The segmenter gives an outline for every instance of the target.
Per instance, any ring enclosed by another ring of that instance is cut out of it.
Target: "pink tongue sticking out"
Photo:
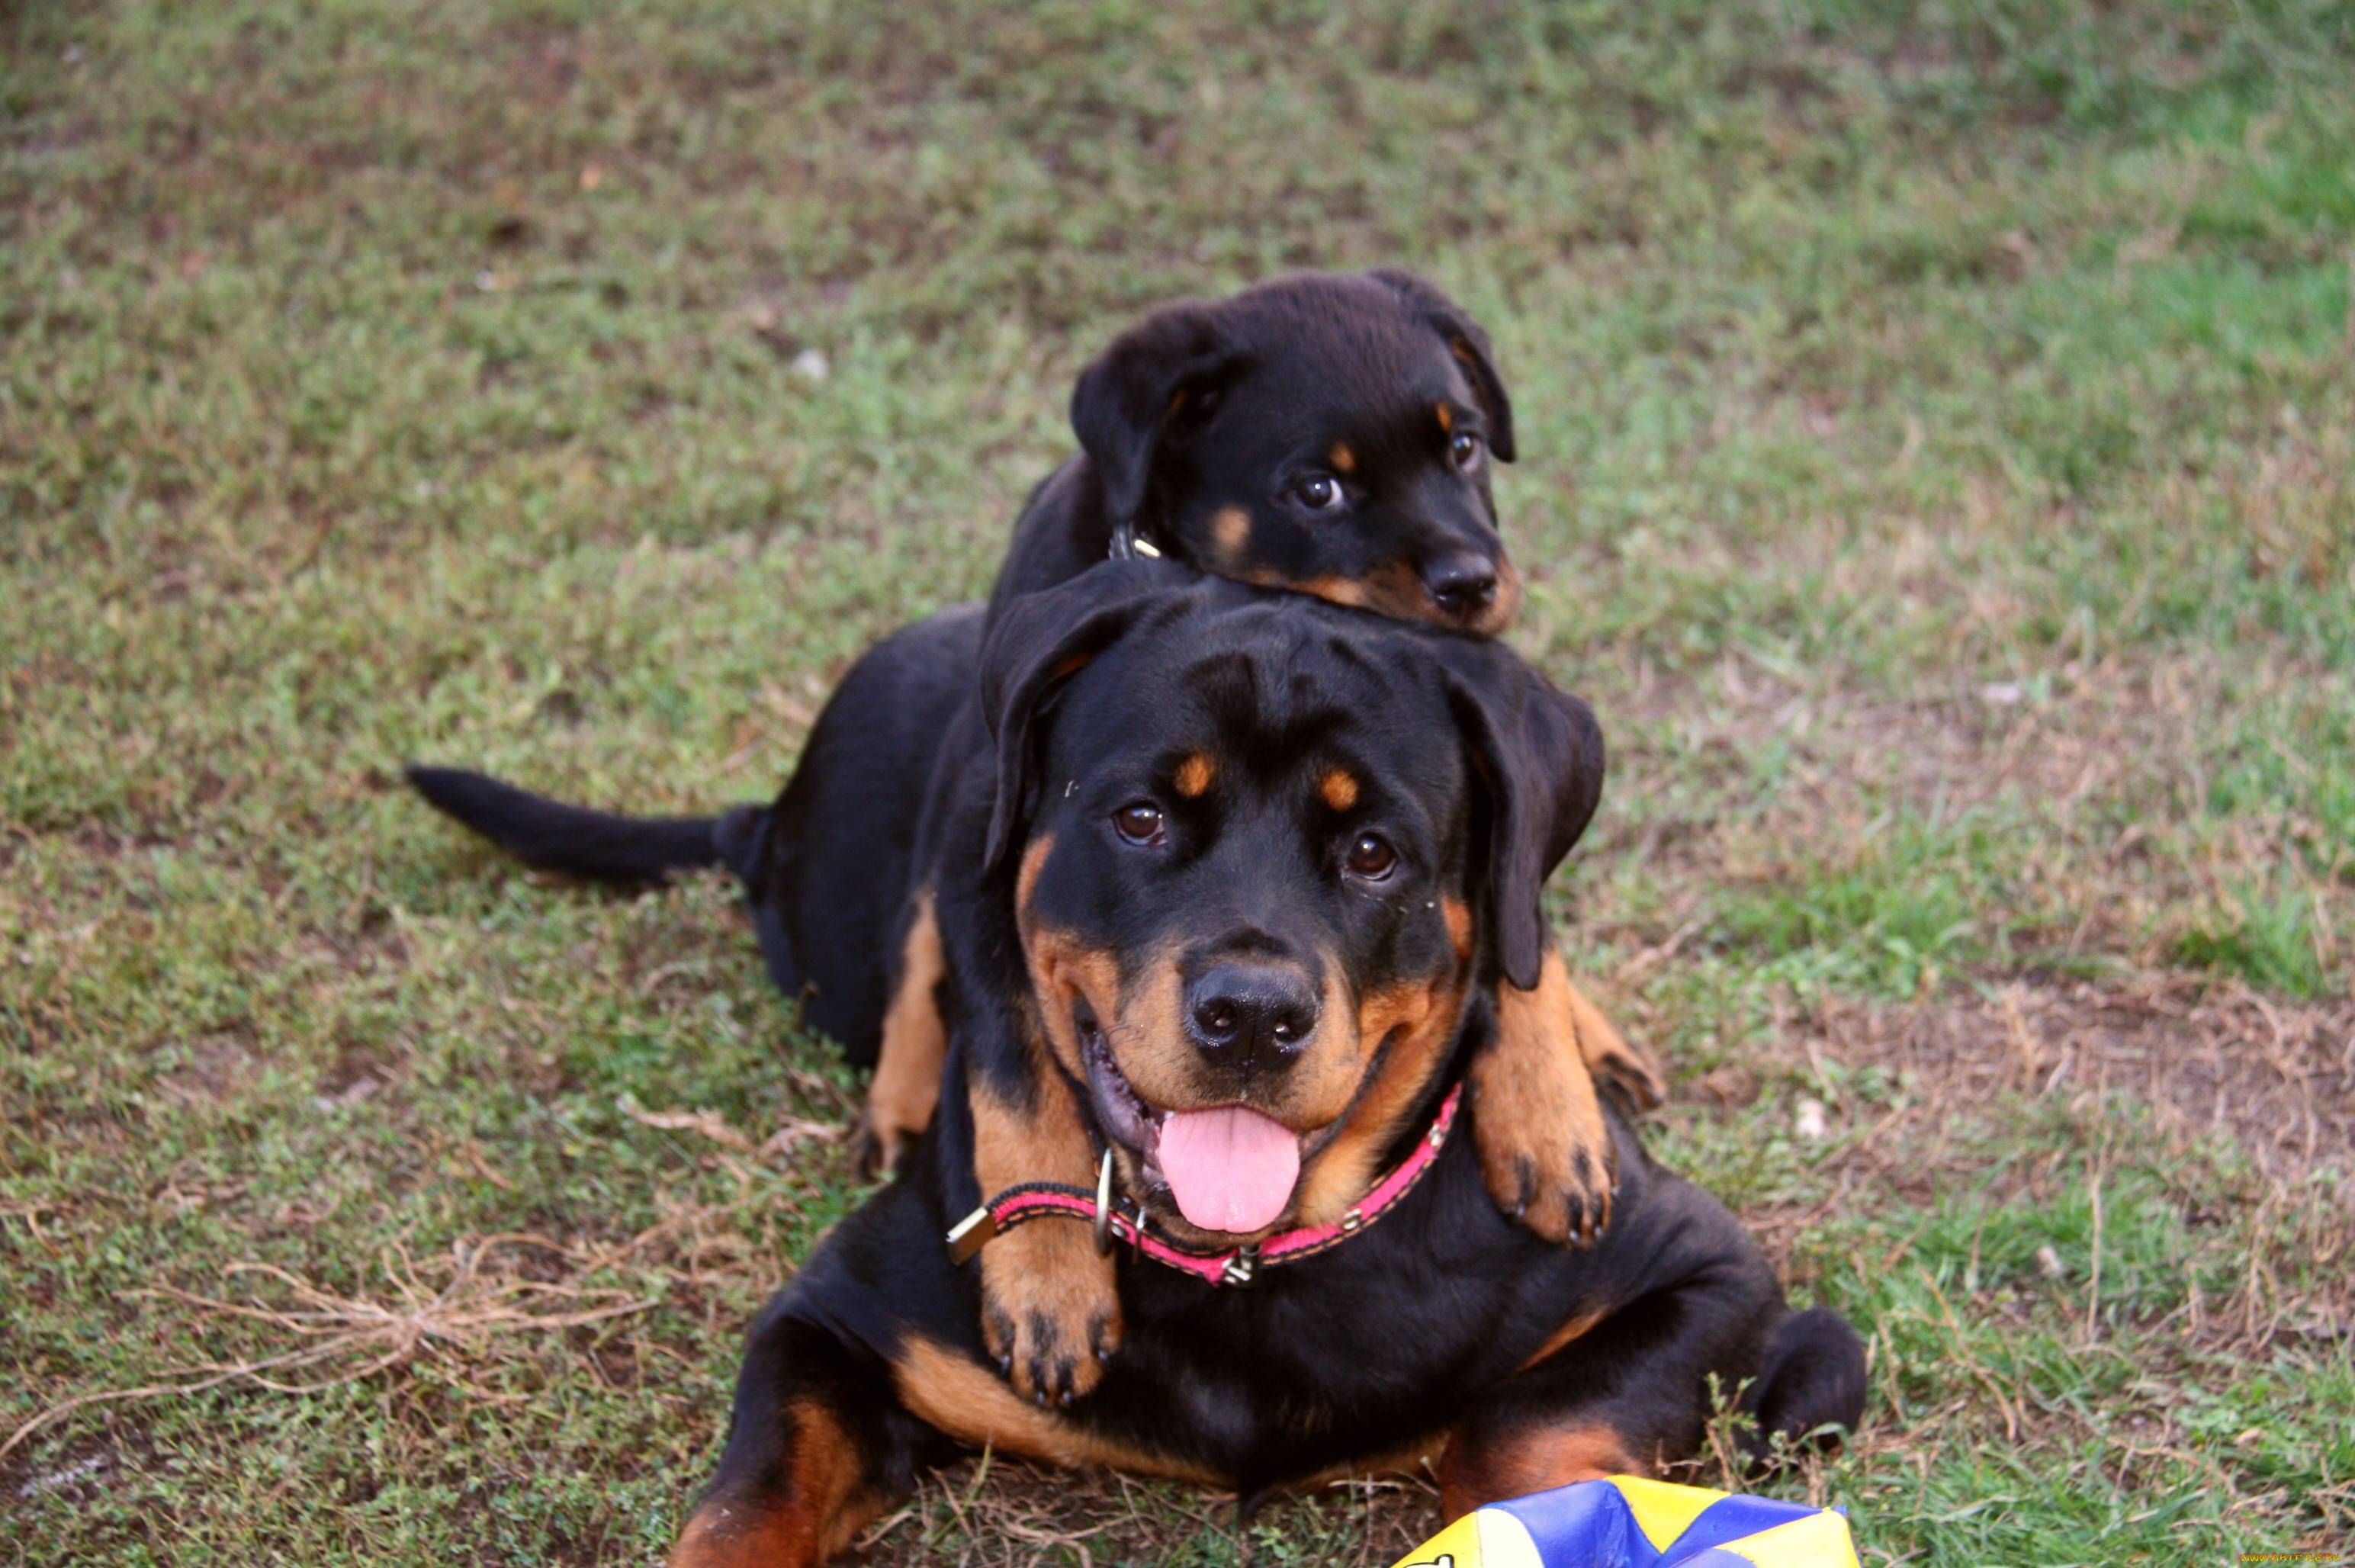
[[[1299,1173],[1299,1147],[1297,1136],[1269,1117],[1239,1105],[1203,1111],[1170,1113],[1158,1141],[1158,1161],[1181,1213],[1191,1223],[1207,1231],[1251,1232],[1274,1223],[1289,1201]]]

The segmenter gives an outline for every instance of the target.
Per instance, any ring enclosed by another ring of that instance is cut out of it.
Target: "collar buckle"
[[[1108,1146],[1103,1153],[1095,1195],[1095,1212],[1092,1222],[1093,1241],[1099,1255],[1111,1255],[1116,1240],[1112,1224],[1114,1210],[1113,1187],[1114,1159],[1112,1150]]]
[[[1146,538],[1134,519],[1127,519],[1115,524],[1112,531],[1108,550],[1108,559],[1118,560],[1138,558],[1159,559],[1164,552]]]
[[[1228,1258],[1221,1271],[1219,1283],[1229,1285],[1244,1285],[1252,1282],[1260,1259],[1260,1250],[1257,1243],[1238,1248]]]
[[[986,1203],[965,1216],[948,1231],[945,1239],[953,1264],[962,1264],[979,1253],[999,1232],[999,1225],[989,1206]]]

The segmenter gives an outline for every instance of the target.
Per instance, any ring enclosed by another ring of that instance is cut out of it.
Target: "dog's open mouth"
[[[1106,1035],[1084,1000],[1075,1002],[1074,1015],[1093,1100],[1107,1135],[1136,1154],[1146,1189],[1166,1189],[1186,1221],[1205,1231],[1245,1234],[1264,1230],[1277,1221],[1290,1205],[1302,1164],[1301,1136],[1261,1112],[1238,1104],[1188,1111],[1158,1110],[1139,1096],[1118,1067]]]

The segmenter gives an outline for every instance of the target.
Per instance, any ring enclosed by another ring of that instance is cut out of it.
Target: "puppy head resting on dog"
[[[1017,603],[984,649],[983,701],[997,743],[997,796],[986,857],[1013,881],[1017,921],[1043,1041],[1114,1150],[1125,1189],[1177,1235],[1220,1244],[1287,1225],[1337,1222],[1361,1196],[1450,1056],[1466,992],[1486,962],[1525,988],[1535,985],[1546,941],[1540,888],[1591,817],[1601,791],[1603,741],[1587,705],[1555,690],[1504,647],[1203,578],[1157,562],[1113,563]]]
[[[1227,577],[1491,635],[1510,624],[1520,602],[1519,580],[1499,538],[1489,464],[1515,457],[1511,408],[1484,332],[1437,288],[1408,272],[1387,269],[1362,274],[1307,274],[1276,279],[1220,302],[1182,302],[1156,312],[1118,339],[1080,376],[1071,402],[1072,424],[1103,486],[1108,512],[1188,563]]]

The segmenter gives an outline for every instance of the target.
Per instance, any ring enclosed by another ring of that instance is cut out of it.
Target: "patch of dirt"
[[[181,1061],[159,1073],[155,1081],[158,1089],[185,1104],[211,1103],[230,1098],[250,1083],[260,1069],[258,1030],[250,1020],[241,1019],[182,1043],[178,1049]]]
[[[151,828],[128,833],[93,821],[75,827],[67,835],[76,849],[91,860],[112,861],[140,854],[184,847],[181,841]]]
[[[2188,671],[2076,667],[2048,673],[2049,691],[2030,680],[1943,685],[1910,697],[1865,701],[1819,680],[1804,684],[1731,655],[1703,677],[1672,675],[1640,666],[1596,690],[1595,701],[1607,728],[1627,732],[1613,762],[1631,775],[1613,786],[1632,798],[1658,790],[1692,765],[1681,758],[1666,771],[1638,727],[1670,726],[1683,751],[1705,758],[1722,753],[1729,777],[1744,773],[1747,755],[1771,743],[1787,747],[1791,755],[1781,809],[1842,806],[1866,788],[1919,805],[1935,800],[1951,809],[1978,805],[2013,791],[2068,809],[2091,797],[2117,794],[2194,749],[2198,715],[2213,680],[2187,689]]]
[[[0,1462],[0,1516],[13,1508],[29,1512],[41,1508],[84,1509],[101,1501],[106,1493],[153,1467],[155,1446],[145,1427],[121,1411],[110,1413],[103,1431],[81,1437],[45,1455],[24,1450]]]
[[[1831,999],[1779,1022],[1771,1045],[1679,1089],[1678,1098],[1733,1105],[1755,1102],[1772,1075],[1882,1071],[1902,1087],[1883,1102],[1851,1102],[1815,1131],[1823,1108],[1801,1099],[1793,1117],[1798,1137],[1824,1137],[1819,1196],[1807,1202],[1743,1202],[1742,1221],[1787,1278],[1803,1238],[1841,1215],[1883,1211],[1893,1202],[1927,1209],[1966,1191],[1979,1204],[2043,1200],[2115,1162],[2205,1168],[2193,1146],[2220,1136],[2246,1156],[2254,1173],[2232,1193],[2230,1216],[2187,1194],[2185,1223],[2193,1229],[2245,1218],[2267,1258],[2295,1255],[2307,1263],[2308,1285],[2293,1285],[2254,1259],[2246,1280],[2224,1298],[2194,1299],[2175,1334],[2212,1352],[2257,1357],[2273,1346],[2355,1335],[2355,1276],[2330,1264],[2355,1253],[2355,1001],[2287,1006],[2235,985],[2155,975],[2126,985],[2014,985],[1902,1006]],[[2061,1109],[2081,1130],[2078,1138],[1991,1160],[1984,1119],[2022,1114],[2042,1103]],[[2147,1124],[2122,1120],[2109,1104],[2122,1094],[2150,1107]],[[1877,1266],[1897,1267],[1911,1246],[1901,1240]]]
[[[398,1067],[393,1056],[380,1046],[346,1037],[337,1040],[336,1062],[321,1078],[315,1098],[322,1110],[336,1104],[351,1104],[372,1096],[387,1086],[397,1074]]]
[[[2112,1093],[2126,1093],[2151,1106],[2163,1131],[2228,1137],[2267,1179],[2282,1183],[2329,1168],[2355,1178],[2355,1001],[2293,1005],[2267,998],[2238,984],[2212,984],[2188,976],[2157,976],[2129,987],[2008,985],[1993,996],[1890,1007],[1827,1000],[1792,1033],[1791,1051],[1853,1068],[1870,1064],[1910,1078],[1921,1109],[1874,1131],[1875,1138],[1910,1147],[1925,1129],[1904,1125],[1913,1115],[1943,1116],[1960,1105],[1987,1105],[2006,1095],[2096,1101]]]

